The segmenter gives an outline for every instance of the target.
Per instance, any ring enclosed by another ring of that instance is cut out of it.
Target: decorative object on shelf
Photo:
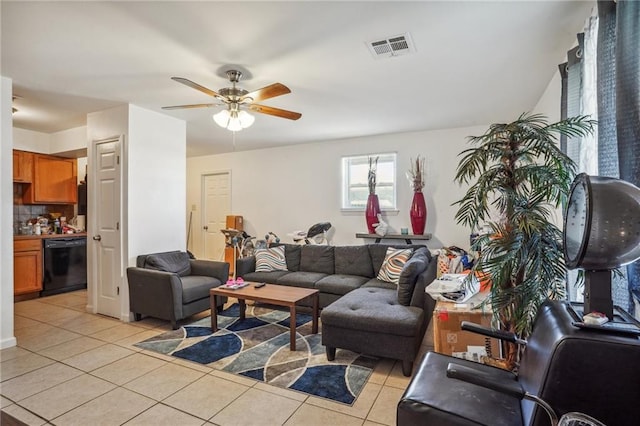
[[[424,184],[424,158],[421,158],[419,154],[416,158],[415,162],[411,158],[411,165],[409,170],[407,173],[407,177],[410,181],[412,185],[414,193],[410,211],[410,217],[413,234],[419,235],[424,233],[425,225],[426,225],[427,213],[426,205],[422,191]]]
[[[384,236],[387,234],[389,228],[387,223],[382,219],[382,214],[377,214],[378,222],[375,227],[375,232],[377,235]]]
[[[378,196],[375,192],[376,184],[376,177],[378,157],[373,158],[369,156],[368,161],[369,161],[368,182],[369,193],[366,206],[365,215],[368,230],[371,234],[375,233],[375,225],[378,224],[378,215],[381,213]]]
[[[470,137],[469,142],[475,146],[462,151],[454,181],[469,187],[464,196],[457,202],[458,210],[455,216],[456,221],[472,230],[485,223],[490,226],[492,232],[476,236],[472,250],[482,249],[472,269],[475,274],[481,274],[491,281],[489,302],[501,329],[514,333],[521,338],[527,338],[531,331],[532,323],[540,306],[546,299],[558,299],[564,296],[566,267],[563,256],[562,233],[552,219],[554,209],[566,203],[575,170],[575,163],[558,148],[557,139],[561,134],[570,137],[584,136],[593,132],[596,122],[585,116],[572,117],[550,124],[544,115],[524,113],[511,123],[492,124],[483,135]],[[506,366],[515,369],[522,351],[515,344],[507,343]]]

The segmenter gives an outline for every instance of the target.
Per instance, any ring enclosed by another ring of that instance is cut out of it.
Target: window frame
[[[342,212],[364,212],[366,209],[366,198],[368,198],[368,183],[365,178],[364,183],[360,182],[352,184],[353,166],[360,166],[365,165],[368,173],[368,159],[378,157],[378,171],[376,191],[380,200],[380,205],[381,211],[388,212],[397,212],[397,152],[383,152],[367,154],[349,155],[341,157],[341,199],[340,203]],[[367,195],[363,205],[354,205],[354,200],[351,196],[353,188],[364,189]],[[390,175],[392,181],[380,181],[380,166],[385,163],[391,163],[392,169]],[[380,198],[379,188],[382,187],[390,187],[391,191],[391,197]],[[362,170],[359,175],[362,179]],[[388,200],[390,206],[386,205]]]

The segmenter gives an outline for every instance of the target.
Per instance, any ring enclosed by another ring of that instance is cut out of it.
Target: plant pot
[[[379,200],[377,194],[369,194],[366,207],[365,214],[368,232],[371,234],[375,233],[375,225],[379,223],[378,217],[376,216],[380,213]]]
[[[414,194],[412,203],[410,211],[410,217],[412,229],[414,235],[422,235],[424,232],[426,221],[427,215],[427,211],[423,193],[420,191],[415,191]]]

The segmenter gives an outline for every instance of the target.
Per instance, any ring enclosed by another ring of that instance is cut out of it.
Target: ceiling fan
[[[216,92],[187,79],[180,77],[171,77],[173,80],[195,89],[217,99],[221,103],[211,103],[183,105],[161,107],[166,110],[200,108],[207,108],[225,105],[228,107],[214,115],[214,121],[219,125],[233,131],[238,131],[253,125],[254,117],[246,112],[245,110],[271,115],[292,120],[296,120],[302,117],[300,113],[258,104],[256,102],[290,93],[290,89],[281,83],[275,83],[251,92],[235,86],[243,76],[241,71],[231,69],[225,72],[233,87],[224,88]]]

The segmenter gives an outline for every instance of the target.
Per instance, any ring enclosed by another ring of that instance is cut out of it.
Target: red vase
[[[375,226],[379,221],[377,216],[380,212],[379,201],[377,194],[369,194],[365,211],[365,215],[368,231],[371,234],[375,233]]]
[[[414,194],[412,203],[410,211],[410,217],[413,233],[415,235],[422,235],[424,232],[426,221],[427,215],[427,211],[423,193],[420,191],[415,191]]]

